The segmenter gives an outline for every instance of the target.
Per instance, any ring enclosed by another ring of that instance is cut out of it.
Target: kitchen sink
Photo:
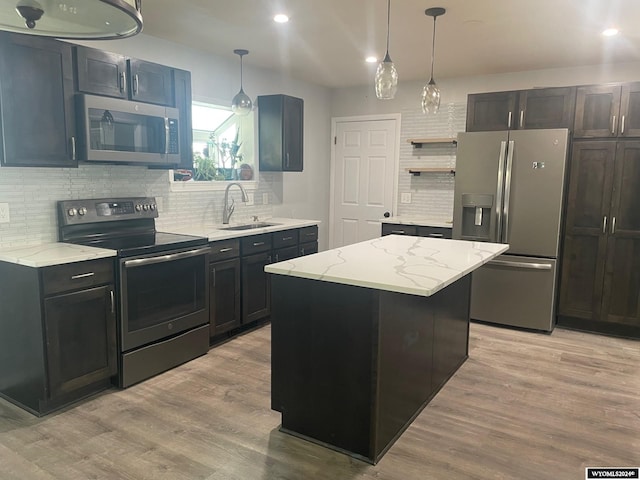
[[[220,230],[226,230],[237,231],[248,230],[266,227],[279,225],[278,223],[258,222],[254,222],[254,223],[242,225],[238,225],[229,227],[220,228]]]

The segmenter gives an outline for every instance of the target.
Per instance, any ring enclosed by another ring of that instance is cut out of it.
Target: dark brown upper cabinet
[[[619,85],[599,85],[578,87],[577,94],[574,133],[575,138],[640,137],[640,82]]]
[[[466,130],[470,132],[477,131],[490,131],[516,129],[570,128],[572,124],[575,105],[575,87],[555,87],[549,88],[502,92],[472,94],[468,95],[467,119]]]
[[[134,100],[142,102],[170,106],[175,105],[172,67],[166,66],[141,60],[129,58],[123,55],[103,51],[86,47],[76,46],[74,55],[76,72],[77,87],[80,92]]]
[[[180,164],[172,168],[187,169],[193,169],[192,109],[191,75],[189,71],[173,69],[173,79],[175,107],[179,110],[180,118],[179,128],[180,154]]]
[[[284,95],[258,96],[259,151],[259,167],[261,171],[295,171],[299,172],[303,170],[303,124],[304,108],[302,99]]]
[[[2,137],[1,162],[3,166],[29,166],[74,167],[78,165],[75,155],[75,116],[74,103],[72,47],[68,44],[36,36],[2,33],[0,37],[0,97],[2,101],[0,118]]]

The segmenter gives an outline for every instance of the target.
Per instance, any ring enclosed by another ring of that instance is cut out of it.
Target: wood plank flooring
[[[472,323],[469,359],[375,467],[278,431],[280,415],[270,410],[270,329],[268,325],[211,350],[207,355],[126,390],[111,390],[58,413],[39,419],[0,399],[0,480],[100,479],[245,480],[451,479],[584,479],[585,466],[640,466],[640,342],[557,329],[551,336]]]

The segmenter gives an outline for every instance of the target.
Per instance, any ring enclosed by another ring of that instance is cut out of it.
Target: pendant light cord
[[[241,67],[241,83],[240,90],[243,91],[243,55],[240,55]]]
[[[388,12],[387,31],[386,51],[386,56],[388,56],[389,47],[390,31],[390,1],[392,0],[388,0]]]
[[[433,80],[434,62],[435,48],[436,28],[436,20],[437,16],[433,17],[434,24],[433,28],[432,45],[431,66],[431,80]]]

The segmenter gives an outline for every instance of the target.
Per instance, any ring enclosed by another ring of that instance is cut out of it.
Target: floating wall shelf
[[[421,175],[421,173],[440,173],[451,174],[455,175],[455,169],[448,167],[435,168],[431,167],[409,167],[404,169],[411,174],[417,176]]]
[[[416,148],[421,148],[424,146],[457,146],[457,138],[432,138],[428,139],[409,139],[406,141]]]

